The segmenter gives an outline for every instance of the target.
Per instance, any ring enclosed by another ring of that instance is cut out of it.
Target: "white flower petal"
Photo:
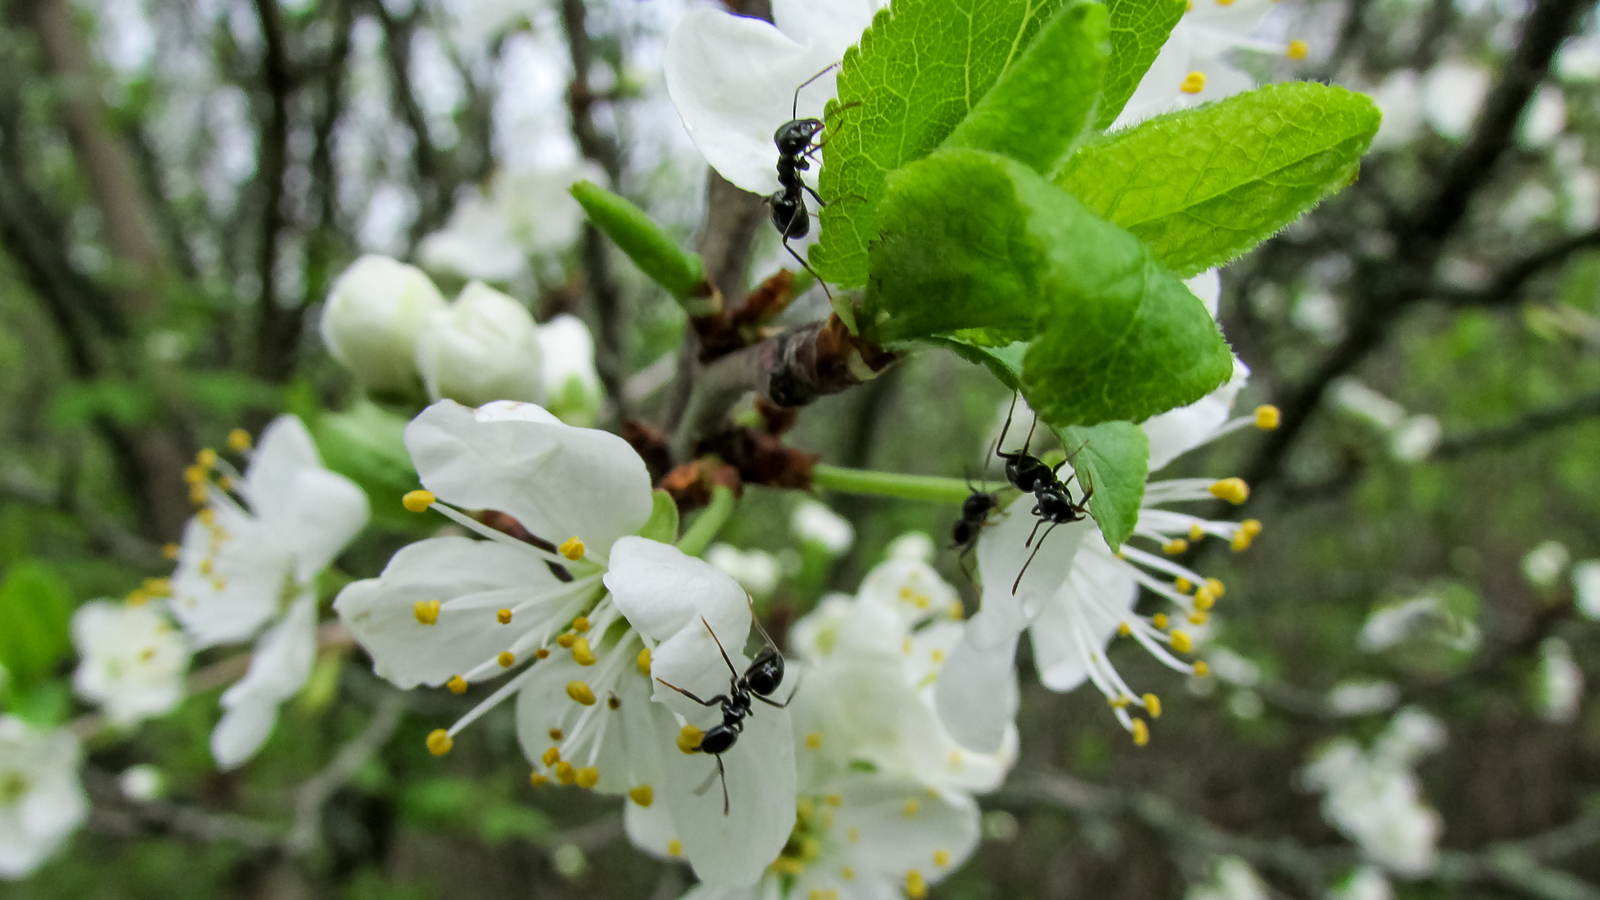
[[[1016,645],[1022,626],[991,629],[998,635],[1010,634],[996,643],[979,646],[969,638],[973,630],[988,631],[987,623],[979,623],[990,613],[981,610],[968,624],[969,636],[951,650],[935,686],[935,705],[945,729],[959,745],[980,753],[994,753],[1000,750],[1015,717],[1019,699],[1014,667]]]
[[[1088,538],[1079,553],[1073,573],[1034,622],[1030,632],[1040,679],[1050,689],[1061,692],[1075,688],[1088,678],[1083,649],[1071,635],[1086,626],[1092,633],[1084,636],[1101,651],[1117,630],[1120,620],[1111,616],[1129,612],[1138,596],[1138,587],[1131,567],[1117,559],[1096,532]]]
[[[1250,369],[1235,355],[1233,374],[1229,381],[1195,403],[1151,417],[1141,425],[1150,440],[1149,471],[1158,471],[1180,455],[1208,442],[1228,420],[1237,395],[1249,381]]]
[[[978,844],[979,820],[977,805],[968,794],[953,792],[934,795],[916,782],[898,782],[890,778],[854,775],[831,787],[843,800],[835,815],[835,831],[854,832],[860,839],[842,844],[840,863],[857,869],[895,874],[902,878],[910,870],[919,871],[930,884],[966,859]],[[934,853],[941,850],[949,855],[950,866],[938,867],[933,864]]]
[[[494,509],[510,514],[535,535],[559,545],[573,535],[604,556],[617,538],[637,532],[648,519],[652,508],[651,479],[636,452],[620,437],[601,431],[527,420],[479,420],[471,409],[447,400],[431,405],[406,427],[406,443],[424,485],[441,499],[469,509]]]
[[[365,525],[369,516],[369,504],[365,494],[353,481],[323,468],[304,468],[295,474],[291,487],[293,504],[283,511],[287,517],[280,519],[263,519],[264,523],[278,530],[285,543],[294,548],[296,559],[296,580],[302,584],[308,583],[337,556]]]
[[[212,752],[222,770],[237,768],[255,754],[270,733],[276,720],[278,704],[296,693],[308,678],[316,655],[316,596],[308,592],[294,601],[282,620],[266,632],[258,643],[246,676],[227,690],[220,699],[225,712],[211,739]]]
[[[227,501],[212,504],[216,533],[196,517],[187,524],[179,552],[178,566],[172,578],[173,594],[172,611],[199,649],[249,639],[278,613],[294,567],[293,555],[277,534]]]
[[[244,476],[242,492],[256,516],[268,521],[287,522],[295,518],[295,507],[300,501],[295,491],[297,475],[306,468],[320,469],[322,464],[311,435],[299,418],[292,415],[283,415],[273,420],[260,435]]]

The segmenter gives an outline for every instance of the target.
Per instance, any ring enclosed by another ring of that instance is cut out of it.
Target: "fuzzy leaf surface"
[[[1093,491],[1089,501],[1090,510],[1108,546],[1114,551],[1131,536],[1138,520],[1148,474],[1149,440],[1142,428],[1125,421],[1112,421],[1089,427],[1067,427],[1058,431],[1063,446],[1069,452],[1080,490],[1092,485]]]
[[[1241,256],[1353,179],[1382,116],[1367,96],[1309,81],[1272,85],[1197,108],[1156,117],[1088,146],[1073,158],[1055,181],[1097,214],[1129,230],[1151,247],[1161,263],[1186,277]]]

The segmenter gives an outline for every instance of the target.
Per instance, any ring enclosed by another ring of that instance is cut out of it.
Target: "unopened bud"
[[[335,282],[323,310],[320,327],[323,340],[332,355],[346,366],[367,389],[384,392],[413,392],[417,382],[415,343],[419,328],[427,315],[446,308],[444,298],[423,271],[383,256],[369,255],[359,258]]]
[[[430,315],[417,339],[415,361],[431,399],[448,398],[472,407],[498,400],[540,402],[543,398],[540,348],[532,315],[512,298],[476,281],[468,285],[451,305]]]

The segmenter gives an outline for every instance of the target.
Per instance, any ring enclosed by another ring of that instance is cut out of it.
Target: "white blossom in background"
[[[1600,621],[1600,560],[1587,560],[1573,565],[1571,575],[1575,596],[1576,605],[1579,612],[1588,619]]]
[[[1243,859],[1233,856],[1223,856],[1212,861],[1208,879],[1191,885],[1184,895],[1185,900],[1268,900],[1272,895],[1254,869]]]
[[[80,740],[65,728],[42,732],[12,716],[0,716],[0,878],[15,879],[27,877],[56,852],[86,819],[90,804],[79,780],[78,769],[81,759]]]
[[[1393,900],[1393,891],[1392,887],[1380,868],[1366,865],[1357,867],[1328,893],[1327,900]]]
[[[1425,637],[1435,639],[1451,649],[1467,652],[1477,647],[1481,635],[1476,624],[1450,610],[1440,598],[1429,592],[1408,599],[1376,606],[1365,621],[1357,639],[1358,648],[1367,653],[1383,653],[1411,640]]]
[[[1553,587],[1566,569],[1571,560],[1570,551],[1563,543],[1553,540],[1546,540],[1538,545],[1525,555],[1521,564],[1523,575],[1529,582],[1537,587],[1545,589]]]
[[[1539,87],[1531,99],[1517,130],[1517,138],[1520,144],[1529,149],[1542,149],[1550,147],[1566,128],[1567,120],[1567,111],[1565,99],[1559,88],[1546,84]]]
[[[896,538],[886,547],[885,556],[890,559],[905,559],[931,563],[937,552],[937,547],[929,534],[918,531],[911,531]]]
[[[159,769],[154,766],[146,764],[140,764],[129,767],[118,776],[118,786],[124,798],[136,802],[146,802],[162,798],[166,791],[166,779]]]
[[[506,173],[496,176],[485,191],[475,186],[464,187],[445,227],[426,236],[418,247],[418,260],[429,270],[449,273],[471,280],[494,282],[519,282],[536,273],[529,265],[532,260],[556,256],[577,242],[585,218],[581,207],[567,190],[573,182],[585,179],[604,181],[605,175],[590,163],[539,171]]]
[[[603,402],[603,391],[595,365],[593,336],[581,319],[569,314],[562,314],[539,326],[536,333],[542,362],[542,378],[546,395],[545,408],[568,424],[584,427],[592,426]]]
[[[398,393],[414,393],[420,383],[415,357],[415,344],[419,328],[429,315],[445,307],[445,300],[426,274],[416,268],[383,256],[365,255],[356,260],[335,281],[324,306],[320,322],[321,336],[331,355],[352,371],[358,381],[369,390]]]
[[[147,717],[162,715],[177,706],[184,695],[184,678],[191,657],[186,636],[170,622],[157,603],[132,604],[106,600],[87,602],[75,611],[71,625],[72,639],[81,661],[74,673],[74,688],[81,697],[102,707],[111,724],[125,726]]]
[[[782,573],[777,558],[759,549],[744,551],[730,545],[718,543],[711,546],[707,553],[707,561],[714,567],[730,576],[748,592],[758,597],[765,597],[775,589]]]
[[[1276,0],[1193,0],[1110,129],[1122,128],[1159,114],[1222,99],[1257,87],[1253,78],[1230,63],[1231,55],[1242,50],[1303,60],[1310,50],[1304,41],[1278,42],[1256,38],[1263,22],[1276,6]]]
[[[1567,724],[1575,721],[1581,705],[1584,688],[1583,672],[1574,659],[1570,645],[1562,639],[1553,637],[1542,641],[1536,679],[1536,708],[1541,718],[1554,724]]]
[[[1372,141],[1373,150],[1385,150],[1409,147],[1421,132],[1423,122],[1422,113],[1423,109],[1419,76],[1414,70],[1404,69],[1392,73],[1382,82],[1366,92],[1382,113],[1380,126]]]
[[[796,508],[792,516],[791,525],[795,534],[801,541],[818,545],[834,556],[844,553],[853,545],[855,534],[853,524],[817,501],[803,500]]]
[[[960,636],[960,605],[953,590],[923,560],[902,556],[890,558],[869,573],[856,597],[835,595],[794,625],[788,677],[798,684],[793,707],[795,753],[799,757],[800,787],[795,830],[759,884],[734,892],[699,886],[687,896],[696,900],[753,900],[783,896],[809,898],[918,898],[970,856],[980,836],[979,812],[971,794],[994,789],[1015,757],[1015,733],[1009,734],[1000,755],[983,755],[963,750],[941,726],[930,695],[944,656]],[[658,853],[671,839],[645,810],[629,808],[628,831],[637,844]]]
[[[666,544],[636,536],[652,514],[651,481],[643,463],[625,440],[606,432],[569,426],[532,403],[497,402],[476,410],[443,400],[424,411],[406,428],[406,444],[426,490],[407,496],[408,509],[433,509],[484,539],[439,536],[401,548],[378,577],[348,585],[334,603],[340,618],[373,658],[375,673],[406,689],[428,684],[464,694],[472,683],[500,681],[495,690],[448,729],[433,731],[427,745],[436,755],[449,752],[456,734],[497,704],[515,698],[518,739],[534,768],[534,784],[558,783],[629,796],[631,807],[655,810],[678,834],[678,851],[707,883],[752,884],[782,847],[794,820],[795,779],[788,712],[759,705],[735,747],[723,755],[731,811],[724,817],[721,790],[695,791],[716,769],[714,760],[690,750],[721,716],[663,685],[664,681],[707,698],[727,691],[731,678],[718,643],[742,673],[751,618],[747,594],[730,577]],[[517,521],[522,540],[486,526],[461,510],[493,510]]]
[[[1447,60],[1431,68],[1423,78],[1422,97],[1423,118],[1436,133],[1453,140],[1463,140],[1469,134],[1489,90],[1493,76],[1492,70],[1476,63],[1459,60]]]
[[[981,610],[967,624],[963,639],[953,650],[935,694],[945,725],[961,744],[973,750],[993,752],[1015,716],[1017,697],[1013,663],[1017,640],[1027,630],[1041,682],[1054,691],[1069,691],[1088,681],[1106,697],[1118,722],[1142,745],[1149,740],[1148,721],[1162,712],[1158,696],[1133,690],[1109,662],[1104,647],[1117,636],[1132,638],[1164,665],[1186,674],[1205,675],[1210,669],[1204,661],[1187,662],[1179,657],[1195,650],[1195,629],[1205,625],[1225,586],[1167,558],[1210,536],[1226,540],[1236,552],[1247,549],[1261,529],[1259,520],[1215,521],[1164,508],[1168,504],[1221,499],[1241,504],[1249,489],[1240,478],[1210,479],[1192,478],[1148,482],[1133,539],[1112,554],[1091,519],[1057,527],[1046,536],[1042,528],[1032,547],[1025,544],[1038,519],[1028,513],[1034,498],[1024,496],[999,513],[980,539],[977,552],[983,592]],[[1150,470],[1155,471],[1183,453],[1244,428],[1276,428],[1279,411],[1266,405],[1245,416],[1231,417],[1233,401],[1249,374],[1237,360],[1234,379],[1197,403],[1153,417],[1143,425],[1150,440]],[[1170,603],[1147,616],[1132,611],[1141,586]],[[1154,543],[1156,553],[1135,546],[1135,540]],[[1036,546],[1049,547],[1028,562]]]
[[[1328,710],[1337,716],[1354,717],[1367,715],[1392,709],[1401,700],[1398,686],[1391,682],[1381,680],[1343,681],[1328,692],[1325,702]]]
[[[470,282],[452,304],[429,315],[417,336],[414,356],[429,397],[435,400],[447,398],[473,407],[499,400],[538,402],[544,397],[540,343],[536,335],[537,327],[528,311],[514,299],[482,283]]]
[[[222,694],[223,717],[211,739],[212,752],[222,769],[232,769],[252,757],[274,727],[278,704],[296,693],[308,678],[316,653],[317,577],[361,530],[369,517],[366,496],[353,482],[324,468],[311,437],[298,417],[282,416],[270,423],[253,452],[242,430],[229,438],[235,450],[249,453],[249,466],[242,475],[212,451],[203,451],[199,462],[187,472],[195,500],[205,505],[186,527],[171,582],[171,609],[197,649],[256,640],[248,674]]]
[[[1423,877],[1437,865],[1437,842],[1443,823],[1437,812],[1425,803],[1414,767],[1421,757],[1444,746],[1445,731],[1435,718],[1410,707],[1397,713],[1386,730],[1366,749],[1351,738],[1339,737],[1325,746],[1301,773],[1301,782],[1307,789],[1325,792],[1321,810],[1328,823],[1355,842],[1367,859],[1397,875],[1410,878]]]
[[[1346,376],[1333,383],[1330,400],[1334,408],[1378,431],[1385,438],[1387,454],[1399,461],[1409,463],[1422,462],[1432,455],[1442,436],[1442,427],[1435,417],[1424,414],[1410,415],[1404,407],[1352,377]]]

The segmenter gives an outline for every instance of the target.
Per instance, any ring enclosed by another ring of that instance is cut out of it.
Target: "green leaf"
[[[677,542],[679,526],[679,513],[676,503],[668,492],[661,490],[653,490],[652,495],[653,505],[650,517],[641,531],[640,536],[655,541],[671,544]]]
[[[1101,78],[1110,47],[1107,35],[1106,7],[1090,0],[1077,0],[1060,10],[1045,26],[1016,63],[1012,64],[943,143],[943,147],[987,150],[1009,156],[1045,175],[1053,174],[1072,152],[1095,113]]]
[[[1107,0],[1111,53],[1104,80],[1096,127],[1103,130],[1111,125],[1124,108],[1187,8],[1186,0]]]
[[[977,345],[953,338],[936,338],[927,339],[927,343],[947,348],[968,362],[985,366],[999,380],[1012,390],[1020,390],[1024,357],[1029,345],[1022,342],[1015,342],[999,347]]]
[[[1307,81],[1272,85],[1201,107],[1157,117],[1087,147],[1074,157],[1055,181],[1099,215],[1131,231],[1151,247],[1160,263],[1186,276],[1229,261],[1251,249],[1353,179],[1382,117],[1368,96]]]
[[[91,381],[71,382],[64,386],[52,397],[46,419],[52,427],[62,429],[84,427],[103,417],[120,426],[139,426],[152,421],[159,411],[156,397],[150,386],[131,381],[112,379],[102,379]]]
[[[1060,430],[1058,436],[1071,455],[1071,462],[1081,489],[1094,488],[1089,501],[1091,512],[1109,547],[1114,551],[1130,537],[1137,523],[1148,476],[1149,441],[1142,428],[1126,421],[1112,421],[1089,427],[1068,427]]]
[[[1032,340],[1023,357],[1021,387],[1031,406],[1049,423],[1091,425],[1119,419],[1134,421],[1199,399],[1232,374],[1232,356],[1201,302],[1133,236],[1088,212],[1081,204],[1017,162],[979,150],[944,151],[892,173],[881,211],[883,231],[872,249],[872,275],[863,303],[863,332],[885,341],[948,337],[965,329],[982,329],[987,344]]]
[[[367,493],[372,514],[376,522],[387,528],[409,531],[429,527],[420,518],[403,511],[402,496],[417,487],[418,477],[404,443],[404,431],[409,419],[362,400],[346,412],[321,414],[311,426],[316,444],[328,468],[352,480]]]
[[[845,52],[838,78],[838,99],[828,105],[828,142],[820,177],[820,193],[829,204],[822,209],[821,241],[811,249],[810,263],[828,280],[844,286],[864,284],[868,273],[867,246],[878,235],[877,205],[884,193],[886,174],[935,150],[1012,64],[1066,0],[896,0],[893,6],[878,13],[856,47]]]
[[[52,569],[40,562],[28,560],[13,565],[0,585],[0,664],[8,673],[14,690],[25,692],[50,675],[70,649],[69,625],[73,604],[67,585]]]
[[[644,274],[681,302],[703,299],[709,295],[702,259],[695,253],[684,251],[641,210],[625,199],[587,180],[573,183],[569,190],[589,214],[590,220],[626,253]],[[690,315],[699,314],[690,309]]]

